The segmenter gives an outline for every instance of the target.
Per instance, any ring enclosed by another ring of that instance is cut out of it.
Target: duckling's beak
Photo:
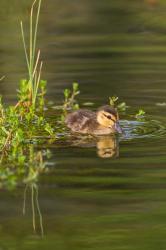
[[[122,134],[122,130],[118,121],[115,123],[115,131]]]

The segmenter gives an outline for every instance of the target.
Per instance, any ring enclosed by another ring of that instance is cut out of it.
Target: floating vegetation
[[[85,102],[81,105],[85,106],[90,107],[88,106],[93,106],[95,104],[92,102]]]
[[[166,106],[166,102],[162,102],[160,103],[156,103],[156,106],[165,107]]]

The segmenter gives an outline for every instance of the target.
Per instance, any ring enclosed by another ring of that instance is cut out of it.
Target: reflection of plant
[[[29,149],[26,145],[26,153],[24,154],[20,153],[18,157],[18,159],[14,159],[12,156],[8,158],[8,161],[4,161],[0,169],[0,188],[13,189],[19,184],[30,183],[36,183],[40,174],[46,171],[44,158],[48,158],[49,156],[49,152],[43,151],[36,151],[33,145],[29,145]],[[19,150],[21,151],[21,146]],[[22,147],[22,151],[24,150]]]
[[[46,170],[45,167],[45,163],[43,159],[43,155],[42,151],[38,151],[37,153],[34,152],[34,148],[35,147],[31,146],[30,147],[29,161],[27,166],[28,170],[25,177],[23,181],[26,184],[24,192],[23,212],[23,215],[25,215],[26,209],[26,203],[27,193],[28,189],[30,189],[31,195],[32,215],[32,220],[34,232],[36,232],[36,209],[39,217],[39,221],[41,233],[42,236],[44,233],[43,226],[43,222],[42,215],[40,209],[38,197],[38,187],[37,183],[40,172],[41,173]],[[47,154],[44,154],[47,156],[48,152]]]
[[[38,197],[38,181],[40,174],[44,173],[47,170],[46,167],[44,158],[49,158],[50,154],[48,150],[46,151],[36,151],[34,147],[34,145],[29,145],[28,151],[27,153],[24,159],[25,160],[16,161],[13,166],[13,159],[9,162],[5,163],[0,169],[0,188],[12,190],[18,186],[19,184],[25,185],[24,196],[23,209],[23,213],[25,216],[26,209],[26,205],[27,193],[29,189],[31,196],[32,214],[33,218],[32,219],[34,232],[36,232],[37,216],[39,217],[39,222],[41,235],[45,234],[44,233],[43,228],[43,224],[42,215],[40,209]],[[37,210],[37,215],[36,213]]]
[[[36,234],[36,223],[37,225],[36,218],[36,209],[39,217],[39,221],[41,234],[43,237],[44,233],[43,224],[43,220],[40,208],[39,202],[38,191],[38,187],[36,183],[30,182],[32,183],[26,184],[24,192],[23,209],[23,215],[27,214],[26,213],[26,207],[27,193],[28,189],[30,190],[31,194],[31,198],[32,214],[32,222],[34,231]]]

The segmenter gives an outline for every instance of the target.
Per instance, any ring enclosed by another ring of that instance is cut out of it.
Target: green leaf
[[[66,98],[68,98],[71,92],[69,89],[65,89],[64,92],[65,99]]]
[[[77,92],[79,84],[76,82],[74,82],[73,85],[73,91],[76,92]]]
[[[109,97],[110,105],[114,107],[115,105],[115,104],[119,98],[115,96],[111,96],[113,97]]]
[[[45,131],[46,131],[51,135],[53,135],[54,134],[54,130],[53,129],[49,123],[46,123],[45,127]]]
[[[146,112],[144,110],[140,109],[139,109],[138,113],[136,113],[135,117],[137,118],[135,119],[140,119],[145,117]]]

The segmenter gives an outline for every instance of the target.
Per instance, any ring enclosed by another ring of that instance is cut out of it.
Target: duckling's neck
[[[104,125],[99,125],[97,129],[94,130],[94,134],[99,135],[107,135],[113,133],[114,133],[113,129],[112,129],[108,127],[102,126]]]

